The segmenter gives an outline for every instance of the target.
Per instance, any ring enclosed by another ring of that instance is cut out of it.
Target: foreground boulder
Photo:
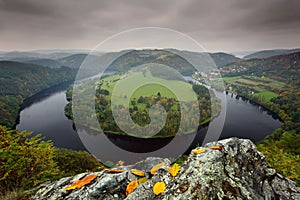
[[[279,174],[274,169],[266,167],[266,160],[264,156],[256,150],[256,146],[249,140],[233,138],[223,140],[206,144],[204,148],[200,147],[196,149],[189,155],[187,160],[181,166],[178,173],[171,175],[170,170],[171,163],[168,159],[156,158],[149,158],[133,165],[121,167],[117,170],[111,171],[106,170],[99,172],[84,173],[71,177],[63,178],[55,182],[43,184],[32,198],[37,200],[62,199],[125,199],[129,200],[148,199],[224,199],[300,199],[300,189],[296,187],[295,183]],[[154,194],[153,187],[157,182],[162,182],[165,187],[157,188],[161,190],[158,195]],[[146,178],[142,178],[131,171],[131,169],[137,169],[145,172]],[[133,180],[138,186],[129,191],[127,187]],[[164,163],[157,170],[153,171],[152,167],[160,163]],[[85,179],[90,181],[80,185]]]

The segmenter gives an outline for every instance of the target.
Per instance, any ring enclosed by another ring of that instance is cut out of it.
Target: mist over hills
[[[220,52],[212,53],[181,51],[173,49],[159,50],[126,50],[118,52],[110,52],[106,53],[102,52],[93,52],[91,54],[86,50],[40,50],[24,52],[22,51],[4,52],[0,52],[0,60],[4,60],[28,64],[39,65],[54,68],[59,68],[63,66],[69,67],[74,69],[78,69],[84,60],[89,56],[88,63],[89,66],[87,70],[95,72],[97,67],[102,67],[110,65],[118,57],[126,54],[127,58],[119,59],[118,64],[119,66],[121,61],[128,64],[136,59],[142,59],[141,54],[148,54],[147,59],[158,62],[166,62],[168,51],[170,51],[184,58],[187,58],[192,65],[197,66],[206,67],[204,66],[214,65],[227,68],[240,64],[247,67],[251,62],[251,66],[270,65],[272,59],[276,59],[277,63],[290,58],[284,59],[284,56],[294,53],[300,52],[300,48],[295,49],[280,49],[260,51],[246,55],[244,58],[239,58],[231,54]],[[114,64],[111,70],[125,70],[118,67]],[[162,61],[163,54],[166,54],[164,58],[166,60]],[[180,61],[179,63],[172,62],[173,64],[180,65]],[[262,63],[253,65],[253,62]],[[211,59],[215,62],[210,64]],[[273,57],[271,56],[281,56],[283,57]],[[156,51],[156,55],[150,55],[155,53]],[[269,59],[265,61],[262,59]]]
[[[118,52],[110,52],[106,53],[100,52],[93,52],[93,54],[89,54],[86,50],[78,51],[80,50],[72,51],[66,51],[45,50],[43,51],[19,52],[20,51],[8,52],[4,52],[0,53],[0,60],[4,60],[29,64],[40,65],[52,68],[58,68],[62,66],[73,68],[79,68],[80,66],[87,56],[89,56],[89,65],[94,67],[101,66],[101,67],[109,65],[113,60],[119,56],[131,51],[136,52],[133,50],[126,50]],[[204,60],[210,60],[207,58],[202,57],[205,56],[210,56],[213,60],[217,66],[221,66],[239,61],[240,59],[230,54],[225,53],[221,52],[215,53],[202,53],[185,51],[172,50],[174,53],[190,58],[188,59],[194,63],[191,64],[195,65],[199,59]],[[204,66],[212,64],[206,63],[198,63]],[[94,71],[96,69],[88,69]],[[154,51],[158,51],[160,50],[152,50]],[[133,54],[132,56],[137,56]]]

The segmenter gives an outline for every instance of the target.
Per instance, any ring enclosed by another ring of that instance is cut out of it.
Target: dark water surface
[[[34,134],[41,133],[48,139],[53,141],[55,146],[79,150],[85,149],[78,135],[74,130],[71,122],[64,116],[64,108],[67,103],[65,93],[67,86],[63,86],[50,90],[46,91],[36,95],[27,102],[20,114],[20,119],[16,128],[19,130],[29,130],[34,132]],[[220,139],[232,137],[247,138],[255,142],[260,140],[281,126],[281,122],[260,106],[251,103],[247,100],[241,98],[237,98],[235,95],[227,94],[225,98],[227,102],[227,112],[221,114],[226,114],[225,122]],[[102,134],[98,144],[102,149],[106,149],[105,155],[95,155],[103,160],[119,161],[121,156],[126,156],[126,154],[122,155],[122,151],[114,152],[110,152],[110,145],[116,144],[124,149],[137,153],[137,157],[128,158],[127,162],[133,162],[137,161],[145,156],[154,155],[151,154],[138,157],[138,153],[144,151],[148,147],[153,149],[154,143],[163,143],[165,139],[147,142],[143,141],[138,141],[131,138],[121,137],[114,135],[106,135]],[[193,142],[193,146],[202,143],[203,137],[206,132],[208,127],[204,127],[199,130],[195,140],[193,141],[195,135],[188,136],[176,137],[175,144],[180,147],[182,143],[187,144]],[[84,141],[92,146],[94,142],[92,136]],[[172,148],[167,151],[178,152],[183,151],[180,148]],[[160,154],[156,156],[162,156],[171,157],[167,152],[165,155]],[[221,92],[215,91],[217,96],[222,96]],[[93,135],[92,131],[87,134]]]
[[[52,140],[55,146],[74,149],[77,150],[81,149],[85,149],[80,139],[77,134],[73,129],[72,124],[67,118],[64,114],[64,108],[67,103],[65,92],[70,85],[62,85],[64,86],[53,88],[55,89],[46,90],[32,97],[23,104],[24,109],[21,111],[20,115],[19,122],[16,127],[19,130],[29,130],[34,132],[34,135],[38,133],[42,133],[46,140]]]

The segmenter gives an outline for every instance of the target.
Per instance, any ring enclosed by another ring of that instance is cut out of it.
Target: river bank
[[[22,110],[26,108],[39,101],[41,101],[46,98],[50,96],[51,94],[61,90],[65,90],[70,87],[73,83],[73,81],[69,81],[67,82],[58,84],[42,90],[23,100],[22,104],[19,107],[18,112],[18,116],[12,128],[16,130],[16,126],[20,123],[20,114]]]

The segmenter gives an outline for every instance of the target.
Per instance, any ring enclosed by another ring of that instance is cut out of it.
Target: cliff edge
[[[179,167],[172,172],[179,170],[178,173],[171,173],[170,167],[173,166],[168,159],[156,158],[151,157],[144,160],[133,165],[119,167],[118,170],[104,170],[100,172],[92,172],[80,174],[73,177],[63,178],[57,181],[45,183],[39,186],[38,192],[31,198],[36,200],[63,199],[92,199],[124,199],[128,200],[149,199],[180,199],[184,200],[189,199],[288,199],[300,199],[300,190],[295,183],[279,174],[274,169],[267,167],[264,155],[257,151],[256,147],[250,140],[234,138],[231,138],[215,142],[209,143],[192,151],[187,160]],[[152,169],[157,164],[157,170]],[[131,169],[140,170],[139,173]]]

